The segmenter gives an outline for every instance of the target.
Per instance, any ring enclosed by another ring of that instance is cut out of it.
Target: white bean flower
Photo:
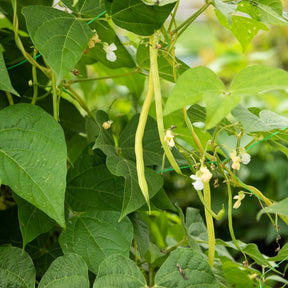
[[[247,164],[250,162],[251,158],[250,154],[246,152],[245,148],[240,148],[240,150],[239,150],[242,163],[246,165]]]
[[[171,129],[168,129],[166,132],[164,139],[165,143],[166,141],[170,148],[171,148],[175,146],[174,137],[174,136]]]
[[[236,195],[232,198],[238,200],[234,203],[233,207],[234,209],[238,209],[240,207],[241,203],[241,202],[245,197],[245,195],[243,191],[238,192],[238,195]]]
[[[196,181],[191,184],[194,186],[195,190],[203,190],[204,186],[203,182],[201,178],[202,177],[197,176],[197,172],[195,175],[193,174],[189,177],[194,180]]]
[[[198,170],[194,176],[194,174],[190,176],[190,178],[196,181],[191,184],[194,186],[195,190],[203,190],[204,186],[204,183],[208,183],[212,177],[213,176],[211,172],[210,172],[206,166],[202,166],[199,171]]]
[[[104,42],[103,44],[103,48],[106,53],[106,58],[108,61],[115,62],[117,59],[117,57],[114,51],[118,50],[117,49],[117,46],[113,43],[112,42],[109,46],[108,43]]]
[[[240,166],[241,158],[238,156],[236,151],[234,149],[229,155],[232,161],[233,162],[231,167],[233,168],[231,169],[240,170]]]

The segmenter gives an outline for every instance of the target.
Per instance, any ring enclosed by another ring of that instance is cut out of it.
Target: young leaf
[[[105,0],[106,8],[109,15],[111,15],[113,22],[120,27],[139,35],[148,36],[152,34],[162,26],[167,17],[168,17],[174,6],[174,3],[163,6],[150,6],[146,5],[140,0],[115,0],[113,1]]]
[[[17,91],[13,88],[11,83],[10,80],[9,75],[7,71],[3,57],[2,51],[0,49],[0,76],[1,74],[0,83],[0,90],[6,91],[16,95],[19,96],[20,96]]]
[[[44,57],[48,64],[49,64],[56,74],[57,80],[57,84],[59,84],[68,72],[72,70],[81,57],[84,50],[88,43],[89,39],[92,35],[92,32],[86,23],[76,18],[72,15],[50,7],[42,6],[29,6],[23,8],[22,12],[26,20],[28,31],[31,38],[36,48]]]
[[[17,104],[8,107],[0,111],[0,176],[2,183],[9,186],[18,195],[45,213],[57,222],[63,227],[65,226],[64,211],[64,204],[67,166],[66,168],[67,154],[65,140],[63,131],[59,124],[47,113],[37,106],[28,104]]]
[[[248,95],[254,95],[258,93],[267,91],[271,90],[282,89],[288,89],[288,73],[281,69],[269,66],[259,65],[254,65],[256,66],[251,66],[244,68],[241,72],[236,75],[232,81],[230,88],[231,93],[235,95],[243,96]]]
[[[0,247],[0,287],[8,287],[31,288],[35,288],[35,280],[36,274],[34,266],[32,260],[26,251],[19,248],[13,247]]]
[[[98,274],[93,286],[93,288],[108,288],[115,287],[136,288],[143,288],[147,287],[145,279],[143,275],[134,262],[127,257],[120,255],[114,255],[106,258],[100,265]]]
[[[40,210],[15,194],[14,198],[17,204],[18,210],[18,214],[19,224],[23,240],[23,247],[25,248],[26,244],[30,242],[34,239],[41,234],[49,231],[56,223],[49,217]]]
[[[111,211],[100,211],[90,210],[90,211],[74,215],[68,222],[67,229],[62,232],[59,239],[60,245],[64,253],[64,254],[75,253],[81,255],[87,263],[89,270],[96,274],[98,272],[99,264],[107,257],[111,255],[118,254],[128,257],[133,235],[133,226],[129,219],[126,217],[119,222],[120,214],[119,212]]]
[[[57,288],[63,288],[67,287],[72,288],[90,288],[89,284],[88,269],[87,265],[81,256],[74,254],[69,254],[57,258],[53,261],[49,268],[42,278],[39,284],[38,288],[46,288],[50,287]]]
[[[207,261],[201,253],[193,249],[183,248],[178,248],[172,252],[164,263],[160,268],[156,275],[155,282],[157,287],[166,288],[172,288],[179,287],[183,288],[194,287],[201,287],[220,288],[213,274]]]
[[[163,113],[166,115],[184,107],[188,105],[194,104],[202,100],[203,93],[208,93],[212,97],[226,90],[226,89],[223,83],[213,71],[205,67],[201,67],[192,68],[186,71],[179,77],[177,82],[174,87],[168,99]]]
[[[75,1],[71,0],[62,0],[63,3],[71,10],[76,14],[80,14],[83,18],[88,17],[95,17],[104,12],[105,8],[104,1],[86,0],[78,0],[76,5],[73,5]]]

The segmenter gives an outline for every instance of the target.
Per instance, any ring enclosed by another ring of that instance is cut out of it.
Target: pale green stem
[[[14,103],[13,97],[12,96],[10,92],[5,91],[9,105],[13,105]]]
[[[215,254],[215,235],[213,218],[209,211],[210,210],[211,212],[211,195],[209,182],[203,182],[204,186],[203,190],[205,207],[204,206],[206,224],[207,228],[208,236],[208,262],[212,270],[213,267]]]
[[[178,174],[182,174],[181,170],[176,162],[168,144],[164,141],[165,135],[164,125],[163,121],[162,104],[162,99],[160,83],[158,68],[158,58],[157,60],[158,54],[157,43],[158,33],[153,34],[153,40],[151,45],[150,56],[150,73],[152,73],[154,88],[156,114],[158,131],[161,143],[167,158],[171,165]]]

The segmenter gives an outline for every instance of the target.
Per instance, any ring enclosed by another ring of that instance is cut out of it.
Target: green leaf
[[[284,216],[288,216],[288,198],[285,198],[279,202],[272,205],[268,207],[261,209],[257,215],[257,219],[259,220],[261,216],[265,213],[280,214]]]
[[[89,209],[102,210],[110,210],[121,211],[122,203],[123,199],[124,181],[122,177],[117,177],[111,174],[105,165],[106,159],[105,155],[98,149],[91,151],[85,149],[73,166],[73,167],[68,170],[67,181],[66,200],[71,208],[76,211],[85,211]]]
[[[0,177],[3,184],[10,186],[15,193],[45,213],[57,222],[63,227],[65,226],[64,211],[64,205],[66,178],[66,164],[67,156],[66,147],[63,130],[53,117],[35,105],[25,104],[18,104],[8,107],[0,111]]]
[[[19,96],[20,96],[16,90],[12,87],[10,80],[9,75],[7,71],[3,57],[2,51],[0,49],[0,73],[1,77],[0,80],[0,90],[6,91],[16,95]]]
[[[104,12],[105,8],[104,1],[102,0],[97,1],[93,0],[78,0],[76,5],[74,5],[75,0],[62,0],[63,3],[71,10],[75,13],[79,15],[80,14],[83,18],[88,17],[95,17]]]
[[[126,215],[138,209],[143,206],[146,202],[138,184],[137,172],[135,163],[129,160],[124,159],[115,155],[116,156],[108,156],[107,159],[106,164],[111,173],[117,176],[121,176],[125,178],[124,193],[124,197],[122,207],[120,220]],[[163,181],[162,177],[151,169],[145,167],[145,173],[148,185],[149,193],[149,198],[152,198],[161,188],[163,184]]]
[[[241,1],[238,5],[237,10],[246,13],[251,16],[255,20],[274,25],[287,25],[288,21],[283,17],[283,11],[282,4],[280,0],[259,0],[253,1],[249,0],[251,1]]]
[[[214,92],[208,92],[210,91],[203,93],[203,99],[206,105],[207,116],[206,121],[205,128],[208,129],[212,128],[218,124],[240,101],[240,97],[238,95],[234,95],[230,93],[223,92],[218,94]]]
[[[84,50],[88,43],[89,39],[93,34],[86,23],[65,12],[50,7],[40,6],[30,6],[23,8],[22,12],[26,20],[28,31],[33,42],[38,51],[44,56],[46,61],[56,73],[57,81],[58,85],[70,70],[71,71],[80,59]]]
[[[186,71],[179,77],[177,82],[174,87],[168,99],[163,113],[166,115],[184,107],[188,105],[192,105],[202,100],[203,93],[208,93],[212,97],[221,93],[226,90],[223,83],[213,71],[206,67],[201,67],[192,68]]]
[[[168,17],[174,6],[174,3],[163,6],[152,6],[146,5],[140,0],[116,0],[112,1],[106,0],[106,9],[115,24],[127,30],[139,35],[148,36],[152,34],[157,30],[160,29],[167,17]]]
[[[26,244],[30,242],[34,239],[41,234],[49,231],[56,223],[49,217],[40,210],[35,207],[15,194],[14,198],[17,204],[18,210],[18,214],[19,224],[23,240],[23,248],[25,248]]]
[[[145,128],[144,135],[142,143],[143,143],[143,152],[144,162],[146,166],[153,165],[157,165],[161,166],[162,161],[163,157],[163,152],[159,138],[158,134],[157,125],[156,121],[152,117],[148,117],[147,122]],[[139,115],[135,115],[128,123],[121,134],[119,140],[119,147],[121,150],[121,155],[129,160],[135,161],[135,135],[137,127],[139,120]]]
[[[106,66],[110,68],[130,67],[134,67],[136,66],[131,56],[123,45],[115,32],[109,24],[105,21],[98,20],[90,24],[91,29],[95,30],[98,36],[102,43],[96,43],[94,47],[88,50],[90,52],[84,55],[84,60],[87,56],[91,61],[91,57],[98,61],[102,62]],[[113,52],[116,54],[117,58],[115,62],[112,62],[106,59],[106,53],[103,48],[103,43],[107,43],[109,46],[113,43],[117,46],[117,50]]]
[[[221,0],[213,0],[213,5],[214,5],[216,9],[215,11],[216,15],[219,13],[226,17],[228,23],[231,24],[231,17],[232,13],[235,13],[237,8],[237,5],[231,1],[232,2],[225,2]],[[221,24],[223,25],[222,22]]]
[[[172,288],[179,287],[183,288],[194,287],[208,288],[219,287],[215,278],[206,259],[202,254],[198,252],[193,249],[183,248],[178,248],[172,252],[164,263],[160,268],[156,275],[155,282],[158,288]]]
[[[174,70],[173,65],[175,65],[176,76],[178,76],[184,73],[189,67],[189,66],[179,59],[172,58],[172,57],[168,52],[165,47],[164,48],[159,50],[158,53],[158,68],[160,77],[169,81],[174,82],[175,82],[174,75]],[[150,62],[149,45],[147,44],[140,44],[138,47],[136,55],[136,59],[140,68],[149,71],[150,69]]]
[[[36,274],[34,266],[32,260],[26,251],[23,251],[22,249],[14,247],[0,247],[0,287],[34,288],[35,286],[35,280]]]
[[[100,263],[108,256],[118,254],[128,257],[132,239],[133,237],[133,225],[127,217],[123,218],[121,222],[117,222],[120,217],[120,212],[110,211],[96,211],[92,210],[87,212],[76,214],[68,221],[67,228],[61,234],[59,239],[60,245],[64,253],[64,254],[75,253],[81,255],[87,263],[89,270],[96,274],[97,274]]]
[[[257,34],[260,30],[268,31],[269,30],[266,25],[253,19],[241,16],[235,15],[230,16],[230,20],[225,18],[225,16],[218,11],[216,10],[215,12],[218,19],[221,24],[225,27],[231,31],[241,44],[244,51],[248,45]]]
[[[86,288],[90,288],[89,284],[88,269],[87,265],[81,256],[74,254],[69,254],[57,258],[53,261],[49,268],[42,278],[39,284],[38,288],[49,288],[47,287],[56,288],[63,288],[67,287],[72,288],[77,288],[81,287]]]
[[[98,274],[93,286],[93,288],[109,288],[113,287],[138,288],[146,288],[147,286],[145,279],[143,275],[134,262],[127,257],[120,255],[112,255],[114,256],[107,257],[100,265]]]
[[[281,69],[269,66],[259,65],[254,65],[256,66],[251,66],[244,68],[241,72],[236,75],[232,81],[230,88],[231,93],[236,96],[236,95],[243,96],[248,95],[248,96],[271,90],[284,89],[288,89],[288,73]]]

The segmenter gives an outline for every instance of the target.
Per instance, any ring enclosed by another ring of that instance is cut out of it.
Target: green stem
[[[191,23],[195,21],[195,19],[199,16],[209,7],[211,3],[209,2],[207,2],[198,10],[190,17],[186,20],[180,25],[172,31],[172,34],[178,33],[178,37],[188,28]]]
[[[204,186],[203,190],[204,196],[204,204],[205,217],[208,235],[208,262],[211,268],[213,268],[215,253],[215,235],[213,218],[209,211],[210,210],[211,212],[211,195],[209,182],[203,182]]]
[[[57,86],[56,74],[53,71],[52,76],[52,83],[53,91],[52,89],[53,94],[52,92],[53,104],[53,115],[56,121],[60,120],[59,119],[58,103]]]
[[[32,73],[33,89],[33,97],[31,103],[32,104],[36,104],[37,99],[38,95],[38,84],[37,75],[36,66],[32,65]],[[33,59],[37,54],[37,53],[36,49],[34,49],[33,55]]]
[[[163,121],[162,104],[162,97],[161,92],[159,75],[158,68],[158,50],[157,48],[158,32],[157,35],[155,33],[152,37],[150,53],[150,72],[152,75],[154,87],[155,100],[156,114],[158,131],[161,143],[167,158],[171,165],[178,174],[182,174],[181,170],[176,162],[168,144],[164,141],[165,135],[164,125]]]
[[[148,185],[145,176],[145,169],[143,155],[143,144],[142,142],[149,111],[153,100],[153,84],[152,73],[150,73],[149,78],[148,92],[144,101],[142,109],[140,114],[137,128],[135,136],[135,145],[136,165],[138,181],[139,186],[148,206],[150,212],[150,207],[149,192]],[[150,40],[151,42],[153,37],[152,35]],[[150,49],[151,51],[151,46]]]
[[[13,97],[12,96],[10,92],[5,91],[9,105],[13,105],[14,103]]]

